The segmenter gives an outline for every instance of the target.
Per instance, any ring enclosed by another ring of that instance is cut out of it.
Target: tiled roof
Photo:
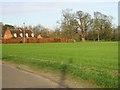
[[[23,38],[24,36],[24,34],[26,38],[28,36],[29,37],[33,37],[32,34],[34,34],[32,30],[24,29],[26,30],[20,29],[13,29],[15,30],[10,30],[13,36],[14,36],[15,33],[17,37],[21,37],[21,34]]]

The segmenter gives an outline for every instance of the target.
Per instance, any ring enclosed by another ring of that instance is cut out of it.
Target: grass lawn
[[[58,71],[62,70],[76,77],[81,78],[84,80],[88,80],[91,81],[100,87],[108,87],[113,88],[118,87],[118,43],[116,42],[81,42],[79,43],[49,43],[29,44],[4,44],[2,45],[3,53],[2,58],[4,61],[8,61],[13,63],[26,65],[31,66],[33,66],[37,68],[45,68],[49,70]]]

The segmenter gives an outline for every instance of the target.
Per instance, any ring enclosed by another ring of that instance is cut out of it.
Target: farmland
[[[3,53],[2,57],[3,61],[7,61],[18,64],[21,64],[33,67],[40,68],[45,68],[49,70],[56,71],[60,71],[61,69],[65,69],[66,72],[76,77],[80,78],[84,80],[88,80],[94,82],[97,86],[102,87],[108,87],[113,88],[118,87],[118,43],[116,42],[79,42],[74,43],[49,43],[29,44],[4,44],[2,45]]]

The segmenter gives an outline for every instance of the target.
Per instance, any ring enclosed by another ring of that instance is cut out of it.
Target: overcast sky
[[[22,26],[24,21],[27,24],[25,25],[30,25],[34,26],[35,25],[40,24],[48,28],[52,28],[51,29],[55,28],[57,24],[56,21],[60,20],[62,17],[62,13],[60,12],[64,9],[72,9],[75,13],[75,11],[82,10],[82,11],[90,13],[92,16],[93,14],[93,12],[98,11],[104,13],[102,14],[110,15],[114,17],[113,23],[117,25],[118,23],[118,0],[91,0],[91,2],[87,0],[82,1],[80,0],[19,0],[21,1],[15,0],[2,0],[2,3],[0,3],[0,21],[2,21],[5,25],[5,23],[20,26]]]

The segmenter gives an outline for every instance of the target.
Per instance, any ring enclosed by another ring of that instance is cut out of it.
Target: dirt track
[[[2,88],[56,88],[60,87],[57,83],[53,82],[52,81],[41,76],[36,75],[31,73],[16,69],[16,68],[11,67],[8,65],[3,64],[2,67],[2,77],[3,75],[2,80]]]

